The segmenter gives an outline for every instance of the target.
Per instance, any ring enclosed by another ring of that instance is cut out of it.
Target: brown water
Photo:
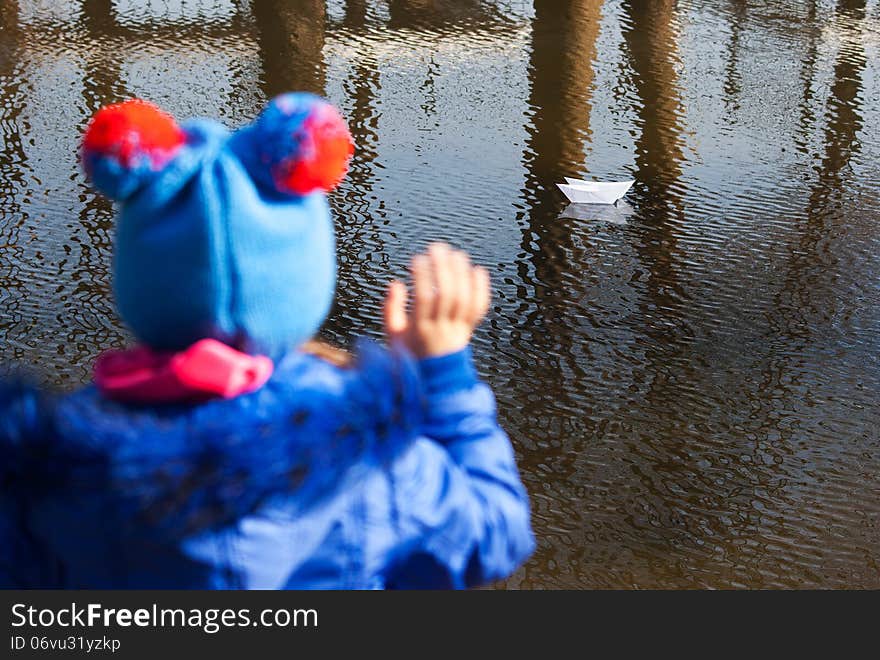
[[[0,0],[0,139],[0,345],[4,361],[29,362],[49,381],[68,388],[86,381],[93,357],[128,340],[113,311],[108,282],[113,218],[110,207],[87,188],[76,166],[77,135],[98,106],[134,95],[150,98],[179,116],[209,115],[237,126],[257,113],[268,96],[295,88],[322,92],[344,109],[359,145],[351,174],[333,198],[339,232],[340,296],[324,334],[346,345],[356,334],[378,335],[381,292],[391,275],[400,275],[411,252],[432,239],[450,239],[493,269],[495,308],[476,340],[482,371],[494,386],[532,497],[539,548],[529,564],[506,583],[513,587],[880,587],[880,2],[876,0],[573,0],[553,2],[390,1]],[[625,206],[570,210],[554,185],[565,176],[637,179]]]

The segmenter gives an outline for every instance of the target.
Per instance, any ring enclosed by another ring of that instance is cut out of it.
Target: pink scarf
[[[124,401],[146,403],[191,402],[217,398],[228,399],[257,390],[267,382],[273,372],[274,364],[268,357],[247,355],[213,339],[202,339],[183,351],[175,353],[157,352],[145,346],[119,351],[110,351],[100,356],[94,365],[94,383],[107,398]]]

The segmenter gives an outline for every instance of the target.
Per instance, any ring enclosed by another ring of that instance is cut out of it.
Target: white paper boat
[[[565,177],[567,184],[556,184],[572,203],[589,204],[613,204],[624,196],[634,184],[634,180],[622,182],[591,182]]]

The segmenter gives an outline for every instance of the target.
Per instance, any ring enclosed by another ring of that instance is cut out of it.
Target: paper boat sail
[[[565,177],[567,184],[557,184],[560,189],[572,203],[597,204],[613,204],[624,196],[634,184],[634,180],[619,182],[591,182]]]

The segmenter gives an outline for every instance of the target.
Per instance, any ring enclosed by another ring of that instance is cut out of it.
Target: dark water
[[[340,296],[324,335],[346,345],[355,334],[378,335],[381,292],[415,249],[436,238],[465,247],[493,271],[496,293],[492,317],[476,338],[481,368],[494,387],[532,496],[539,550],[506,585],[515,587],[880,587],[880,4],[877,0],[574,0],[554,2],[352,1],[0,0],[0,138],[0,345],[4,359],[32,364],[47,380],[68,388],[86,380],[95,355],[128,339],[113,313],[108,281],[112,209],[86,187],[76,165],[77,135],[98,106],[134,95],[150,98],[179,116],[210,115],[237,126],[256,114],[268,96],[294,88],[324,93],[344,109],[359,145],[352,173],[333,199],[339,232]],[[553,184],[567,176],[637,179],[623,208],[569,210]]]

